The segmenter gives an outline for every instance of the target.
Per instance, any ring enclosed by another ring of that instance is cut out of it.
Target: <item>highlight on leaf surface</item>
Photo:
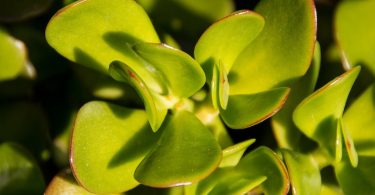
[[[214,171],[219,164],[222,157],[220,146],[210,131],[196,118],[194,114],[187,111],[179,111],[167,117],[165,122],[161,128],[161,135],[160,139],[154,147],[152,151],[148,153],[136,170],[134,177],[141,183],[148,186],[159,187],[168,187],[191,184],[200,180],[206,177]]]
[[[347,98],[354,82],[356,79],[360,71],[360,67],[355,67],[331,81],[306,98],[298,105],[293,114],[293,120],[298,128],[307,136],[320,144],[332,158],[335,157],[336,145],[337,125],[338,119],[342,117]]]
[[[78,112],[71,138],[70,161],[73,173],[79,184],[91,192],[96,193],[118,193],[126,191],[136,187],[139,183],[134,179],[133,175],[137,167],[156,142],[158,138],[158,134],[154,134],[151,130],[147,121],[147,115],[143,110],[131,109],[108,103],[99,101],[93,101],[84,105]]]

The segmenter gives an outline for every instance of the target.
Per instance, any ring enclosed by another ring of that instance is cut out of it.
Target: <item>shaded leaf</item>
[[[289,94],[290,90],[289,88],[278,88],[259,93],[254,94],[234,95],[230,95],[229,98],[227,107],[225,110],[221,109],[220,112],[221,117],[226,124],[231,128],[236,129],[241,129],[246,128],[259,123],[274,115],[284,104]]]
[[[314,160],[314,159],[309,156],[299,153],[295,152],[291,150],[284,149],[281,150],[283,157],[285,163],[289,174],[292,190],[293,195],[319,195],[321,190],[321,180],[320,171],[318,165]]]
[[[53,1],[54,0],[20,0],[16,1],[10,0],[2,0],[0,4],[0,21],[7,22],[14,22],[24,20],[38,15],[46,11],[51,5]]]
[[[129,190],[137,186],[138,182],[132,177],[136,168],[155,143],[158,136],[151,131],[147,121],[146,113],[142,110],[130,109],[104,102],[94,101],[84,105],[78,112],[72,135],[70,157],[72,170],[78,182],[89,191],[95,193],[117,193]]]
[[[161,128],[162,134],[160,139],[154,149],[146,156],[137,169],[134,176],[139,182],[145,185],[156,187],[167,187],[190,184],[198,181],[211,174],[218,165],[221,159],[221,149],[217,142],[211,133],[192,113],[185,111],[179,111],[168,118]]]
[[[44,189],[44,182],[42,173],[33,157],[22,147],[14,143],[5,142],[0,145],[0,185],[0,194],[15,195],[22,194],[26,194],[35,195],[42,194]]]

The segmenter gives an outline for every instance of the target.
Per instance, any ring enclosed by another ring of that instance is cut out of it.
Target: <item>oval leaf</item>
[[[342,1],[339,5],[336,10],[335,23],[335,33],[337,41],[339,46],[342,50],[342,59],[344,66],[348,69],[354,66],[359,64],[364,65],[375,75],[375,57],[374,53],[375,47],[375,41],[374,37],[375,31],[375,27],[373,24],[373,18],[375,18],[375,1],[368,0],[366,1]]]
[[[205,82],[205,76],[203,71],[197,62],[193,59],[187,54],[177,49],[175,49],[167,45],[163,44],[144,43],[140,43],[133,46],[134,51],[142,58],[153,66],[156,70],[155,69],[156,74],[161,74],[170,89],[170,95],[174,95],[180,97],[189,97],[199,90],[203,86]]]
[[[248,147],[255,142],[255,139],[249,139],[251,140],[244,141],[229,147],[225,148],[223,151],[223,158],[219,166],[220,168],[225,167],[236,166],[240,160],[242,156]]]
[[[236,129],[241,129],[246,128],[259,123],[274,115],[278,110],[282,107],[286,100],[290,91],[290,88],[278,88],[267,91],[259,93],[254,94],[238,95],[230,95],[229,98],[227,107],[225,110],[221,109],[220,112],[221,117],[226,124],[231,128]]]
[[[49,44],[65,57],[75,62],[106,73],[111,62],[115,60],[119,60],[129,65],[156,91],[163,91],[162,87],[157,85],[159,81],[151,75],[148,69],[152,69],[144,64],[131,48],[131,46],[139,42],[151,42],[158,43],[159,39],[147,15],[141,6],[140,6],[133,0],[113,0],[109,1],[93,0],[82,0],[71,4],[58,11],[51,19],[46,30],[46,38]]]
[[[337,121],[342,116],[346,101],[353,84],[357,77],[360,71],[360,67],[356,67],[351,70],[339,76],[306,98],[298,105],[293,114],[293,119],[298,128],[308,137],[318,142],[322,147],[326,149],[328,153],[331,157],[335,157],[335,148],[337,129]]]
[[[176,113],[168,119],[161,128],[162,134],[160,139],[153,151],[149,153],[141,163],[137,169],[134,176],[139,182],[145,185],[156,187],[167,187],[190,184],[198,181],[209,175],[218,166],[221,159],[221,150],[219,145],[211,133],[192,113],[185,111],[181,111]]]
[[[235,12],[211,25],[203,34],[195,46],[194,55],[197,60],[203,67],[206,73],[210,75],[208,71],[212,69],[213,66],[221,61],[224,66],[225,70],[229,71],[237,57],[245,47],[249,45],[261,31],[264,25],[264,21],[263,17],[256,13],[251,11],[244,10],[242,11]]]
[[[138,94],[142,99],[144,103],[150,125],[151,125],[153,131],[156,132],[162,124],[167,113],[167,108],[161,101],[161,96],[148,88],[148,85],[139,77],[137,73],[124,63],[117,61],[111,63],[109,70],[110,75],[115,79],[119,81],[129,83],[135,89]]]
[[[78,182],[89,191],[95,193],[119,193],[136,187],[139,183],[132,177],[136,168],[155,143],[158,136],[153,134],[147,122],[146,113],[141,110],[129,109],[119,106],[103,102],[93,101],[84,105],[78,112],[72,135],[70,157],[72,170]]]
[[[304,155],[300,153],[294,152],[290,150],[283,149],[282,154],[287,167],[291,183],[293,195],[319,195],[321,190],[321,180],[320,171],[317,163],[309,156]]]
[[[5,142],[0,145],[0,173],[1,177],[0,190],[0,194],[42,194],[45,186],[42,173],[33,157],[22,147],[14,143]]]
[[[305,74],[311,61],[313,54],[316,37],[316,21],[314,0],[268,0],[266,1],[260,1],[254,10],[265,18],[265,25],[263,30],[259,35],[240,55],[236,60],[228,77],[231,88],[231,94],[255,93],[268,90],[275,87],[289,86],[294,81]],[[245,86],[244,83],[250,83]]]

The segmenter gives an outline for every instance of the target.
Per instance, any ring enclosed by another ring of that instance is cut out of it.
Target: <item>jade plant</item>
[[[0,110],[0,194],[149,194],[191,195],[200,194],[293,194],[297,195],[316,194],[372,194],[375,190],[374,174],[375,141],[374,68],[375,30],[370,20],[375,12],[374,0],[331,2],[334,6],[332,41],[327,41],[318,33],[326,33],[317,27],[328,16],[317,17],[322,6],[312,0],[260,0],[250,9],[235,10],[231,1],[117,0],[85,0],[57,2],[47,1],[25,1],[17,5],[10,2],[2,3],[7,10],[0,14],[0,18],[6,25],[0,27],[0,89],[4,89]],[[38,24],[42,19],[32,18],[44,13],[48,15],[48,24],[41,29]],[[41,30],[45,30],[45,41],[42,36]],[[46,68],[55,64],[56,68]],[[8,90],[15,86],[17,90]]]

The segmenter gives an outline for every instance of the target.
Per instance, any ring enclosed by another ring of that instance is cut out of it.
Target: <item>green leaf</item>
[[[344,140],[344,143],[346,150],[348,154],[349,159],[353,167],[357,167],[358,163],[358,155],[354,145],[353,139],[351,138],[350,133],[347,127],[342,119],[340,118],[341,129]]]
[[[360,67],[356,67],[336,78],[325,85],[306,98],[298,105],[293,114],[293,119],[298,128],[308,137],[318,142],[328,153],[331,157],[335,157],[335,148],[337,129],[337,125],[338,119],[342,117],[343,112],[350,90],[360,71]]]
[[[163,88],[159,85],[160,81],[152,75],[148,69],[152,69],[152,67],[148,67],[134,52],[131,47],[135,44],[141,42],[149,42],[158,43],[159,39],[145,11],[133,0],[113,0],[109,1],[95,0],[81,0],[65,7],[56,13],[51,19],[46,30],[46,38],[49,44],[65,57],[73,61],[106,73],[112,61],[117,60],[124,62],[133,69],[156,91],[163,92]]]
[[[137,169],[134,176],[139,182],[145,185],[156,187],[167,187],[190,184],[198,181],[211,174],[218,165],[221,159],[221,149],[217,142],[211,133],[192,113],[185,111],[179,111],[166,119],[166,121],[161,128],[162,134],[160,140],[152,151],[146,156]]]
[[[242,156],[248,147],[255,142],[255,139],[249,139],[251,140],[244,141],[226,148],[223,151],[223,158],[219,166],[220,168],[227,167],[236,166],[240,160]]]
[[[375,34],[375,27],[373,24],[373,19],[375,16],[374,8],[375,10],[375,1],[368,0],[366,1],[342,1],[339,5],[336,10],[335,19],[335,35],[339,46],[342,51],[342,60],[345,68],[349,69],[354,66],[359,64],[364,65],[375,75],[375,56],[372,54],[375,49],[375,39],[373,35]]]
[[[79,110],[72,135],[71,146],[71,165],[73,173],[80,184],[89,191],[95,193],[117,193],[129,190],[135,187],[139,184],[133,177],[136,168],[145,156],[156,142],[158,134],[153,134],[147,122],[146,114],[143,110],[130,109],[100,101],[94,101],[86,104]]]
[[[53,1],[54,0],[20,0],[16,1],[8,0],[2,0],[0,4],[0,21],[7,22],[14,22],[24,20],[38,15],[46,11],[51,5]]]
[[[153,67],[155,68],[155,74],[160,74],[163,79],[169,87],[170,91],[169,95],[174,95],[180,97],[189,97],[199,90],[203,86],[205,82],[205,76],[203,71],[197,62],[193,59],[187,54],[177,49],[175,49],[167,45],[163,44],[144,43],[140,43],[133,47],[134,51],[142,58]]]
[[[231,88],[229,93],[234,94],[254,93],[268,90],[277,87],[288,86],[294,81],[305,74],[308,69],[310,63],[313,55],[316,36],[316,22],[314,1],[298,0],[269,0],[265,1],[260,1],[254,10],[265,18],[265,25],[263,30],[257,37],[238,57],[235,62],[228,77]]]
[[[167,113],[167,107],[161,99],[164,98],[148,88],[148,86],[142,78],[130,67],[123,63],[119,61],[115,61],[111,63],[109,70],[110,75],[115,79],[119,81],[126,82],[133,86],[136,91],[143,101],[145,105],[145,108],[147,113],[148,119],[153,131],[156,132],[162,124]]]
[[[335,171],[338,182],[343,190],[344,194],[372,194],[375,190],[375,178],[374,174],[375,170],[375,157],[365,156],[359,156],[359,162],[358,167],[354,168],[349,161],[349,159],[344,160],[335,166]]]
[[[45,186],[42,173],[33,157],[22,147],[14,143],[5,142],[0,145],[0,185],[0,194],[14,195],[23,194],[28,194],[35,195],[42,194]]]
[[[375,135],[373,131],[375,128],[375,100],[374,102],[375,96],[375,84],[373,84],[361,94],[349,107],[346,111],[344,115],[343,120],[346,125],[349,132],[354,141],[357,150],[359,155],[366,156],[375,156]]]
[[[66,170],[61,172],[55,176],[54,177],[47,187],[44,194],[47,195],[68,194],[90,195],[96,195],[92,193],[91,193],[79,185],[75,180],[70,170]]]
[[[314,160],[314,159],[309,156],[299,153],[292,151],[293,150],[282,149],[281,151],[286,165],[289,173],[293,195],[316,195],[320,194],[321,188],[321,180],[320,171],[318,165]]]
[[[224,65],[224,69],[229,72],[234,62],[243,49],[251,43],[260,32],[264,25],[264,21],[263,17],[256,13],[251,11],[244,10],[242,11],[235,12],[211,25],[203,34],[200,38],[195,47],[194,54],[196,59],[203,67],[207,75],[210,75],[209,71],[212,69],[215,64],[219,64],[219,60]]]
[[[320,67],[320,45],[316,41],[314,56],[309,69],[307,73],[301,78],[292,85],[290,94],[283,107],[277,114],[273,116],[271,122],[274,134],[279,146],[283,148],[287,148],[295,150],[300,150],[302,145],[303,147],[307,142],[302,143],[304,140],[301,141],[301,133],[295,125],[293,121],[292,116],[294,110],[297,105],[314,90],[316,82],[318,78]]]
[[[243,157],[237,166],[238,169],[249,177],[257,175],[262,175],[267,177],[267,180],[261,184],[261,188],[263,192],[267,195],[280,194],[286,194],[289,190],[289,178],[288,173],[285,166],[279,157],[270,149],[266,147],[262,146],[254,150]]]
[[[15,39],[8,34],[4,29],[0,28],[0,71],[0,81],[5,80],[13,79],[15,78],[20,74],[24,67],[26,63],[26,49],[24,44],[20,41]]]
[[[254,94],[234,95],[230,95],[229,98],[227,107],[225,110],[221,109],[220,112],[221,117],[226,124],[231,128],[236,129],[241,129],[246,128],[259,123],[274,115],[283,105],[289,94],[290,90],[289,88],[278,88],[259,93]]]
[[[224,67],[221,62],[220,60],[218,64],[213,65],[213,70],[211,84],[210,82],[212,102],[215,109],[219,109],[219,107],[225,110],[227,106],[229,97],[229,85],[227,77],[227,73]]]

